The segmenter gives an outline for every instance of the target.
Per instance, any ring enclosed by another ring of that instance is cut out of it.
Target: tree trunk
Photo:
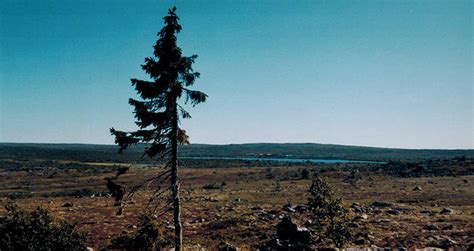
[[[175,238],[175,251],[182,251],[182,235],[181,212],[180,204],[179,189],[178,166],[178,119],[177,104],[175,100],[173,111],[174,118],[173,118],[171,146],[172,147],[171,158],[171,183],[172,189],[173,211],[174,216]]]

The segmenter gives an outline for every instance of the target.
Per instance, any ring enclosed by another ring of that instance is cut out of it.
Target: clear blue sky
[[[193,118],[182,123],[194,143],[297,142],[311,142],[407,148],[474,148],[473,39],[473,1],[468,1],[229,1],[126,1],[68,0],[46,1],[1,0],[0,112],[0,142],[114,143],[108,128],[134,129],[132,110],[126,100],[136,96],[129,79],[146,77],[140,68],[144,58],[150,55],[167,8],[176,4],[183,28],[178,40],[186,55],[196,54],[200,56],[195,66],[202,76],[194,87],[209,93],[209,101],[191,110]]]

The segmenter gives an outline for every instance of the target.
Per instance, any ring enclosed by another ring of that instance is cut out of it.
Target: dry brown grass
[[[355,202],[368,206],[374,201],[383,201],[393,203],[392,208],[399,210],[401,215],[388,215],[385,208],[368,213],[368,220],[360,222],[357,231],[368,233],[372,236],[371,243],[380,246],[393,246],[399,243],[410,246],[429,246],[435,244],[438,238],[448,237],[458,243],[465,244],[472,242],[474,235],[474,177],[396,178],[382,175],[362,174],[363,178],[355,187],[343,181],[349,173],[337,172],[323,174],[345,200],[348,206]],[[265,178],[265,168],[260,168],[194,169],[181,169],[184,231],[185,244],[189,246],[198,244],[211,249],[222,240],[235,244],[244,249],[254,249],[274,233],[278,219],[265,219],[259,216],[259,212],[275,210],[277,216],[282,213],[281,209],[284,204],[305,204],[307,199],[310,180],[292,180],[280,181],[281,191],[275,191],[276,181]],[[116,216],[112,198],[100,197],[88,198],[56,197],[43,197],[39,195],[53,192],[70,191],[85,188],[105,192],[105,183],[103,178],[113,174],[87,175],[77,171],[59,173],[51,179],[39,172],[0,172],[0,192],[32,192],[32,197],[15,200],[21,208],[32,209],[38,206],[48,208],[57,219],[78,222],[80,228],[88,232],[88,245],[96,248],[104,245],[131,225],[137,224],[137,215],[143,211],[141,196],[136,197],[133,204],[127,205],[124,216]],[[123,178],[133,184],[156,174],[158,170],[135,168]],[[299,173],[300,167],[274,167],[274,172],[281,177],[289,173]],[[429,223],[436,224],[440,229],[453,224],[453,230],[443,230],[427,231],[422,228]],[[206,184],[223,182],[227,185],[222,189],[208,190],[201,188]],[[311,217],[306,214],[294,214],[295,220],[301,224]],[[451,215],[442,215],[438,212],[445,207],[450,207],[456,212]],[[0,215],[4,213],[3,207],[7,202],[7,198],[0,197]],[[63,207],[64,202],[72,202],[74,207]],[[169,216],[165,216],[158,220],[170,222]],[[422,191],[413,191],[414,186],[422,186]],[[205,219],[200,223],[192,223],[196,219]],[[421,211],[433,211],[432,215]]]

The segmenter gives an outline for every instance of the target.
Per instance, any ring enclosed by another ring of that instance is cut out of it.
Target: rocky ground
[[[355,239],[347,246],[360,248],[373,246],[398,248],[423,247],[450,247],[464,250],[474,246],[474,176],[446,177],[399,178],[377,174],[365,173],[355,182],[347,182],[350,173],[335,171],[321,174],[336,190],[349,210],[351,226],[355,233]],[[238,247],[242,250],[254,250],[277,236],[277,225],[288,215],[299,228],[309,228],[313,217],[306,207],[310,180],[299,178],[303,167],[275,167],[271,169],[259,167],[255,168],[219,168],[181,169],[183,179],[182,190],[184,233],[185,243],[187,247],[198,247],[214,250],[224,243]],[[16,202],[22,208],[31,209],[37,206],[48,208],[57,219],[78,222],[78,226],[88,234],[88,245],[94,248],[104,246],[114,237],[125,231],[132,232],[137,228],[139,214],[143,211],[144,198],[140,194],[126,207],[123,215],[117,217],[112,198],[107,197],[104,178],[113,173],[92,173],[77,171],[66,171],[52,175],[34,171],[0,172],[0,206],[5,205],[9,199],[5,196],[17,194]],[[155,175],[158,171],[152,168],[138,168],[123,177],[130,184]],[[156,216],[166,229],[171,230],[172,226],[169,215]],[[85,190],[84,195],[73,192]],[[312,167],[311,173],[319,167]],[[0,208],[0,214],[6,212]]]

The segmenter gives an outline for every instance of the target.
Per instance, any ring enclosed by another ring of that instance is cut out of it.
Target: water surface
[[[386,162],[375,161],[355,160],[333,159],[313,159],[293,158],[289,158],[267,157],[182,157],[182,159],[208,160],[233,160],[256,161],[274,161],[278,162],[299,163],[303,163],[307,162],[312,163],[320,163],[333,164],[338,163],[345,164],[349,163],[368,164],[383,164]]]

